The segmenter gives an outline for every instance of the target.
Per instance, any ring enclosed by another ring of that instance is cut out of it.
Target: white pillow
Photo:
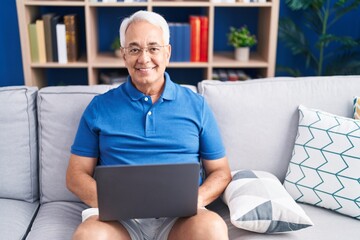
[[[228,205],[230,212],[230,219],[232,224],[239,228],[260,233],[276,233],[294,231],[314,225],[302,209],[292,198],[286,191],[278,179],[271,173],[261,171],[241,170],[232,173],[234,177],[223,194],[223,200]]]
[[[360,220],[360,121],[338,116],[318,110],[313,109],[309,109],[303,106],[299,106],[299,111],[300,115],[299,122],[298,133],[294,148],[293,155],[288,170],[284,185],[287,190],[293,197],[296,201],[310,204],[330,209],[355,218]]]

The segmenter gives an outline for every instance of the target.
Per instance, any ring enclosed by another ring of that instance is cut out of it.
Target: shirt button
[[[144,100],[147,101],[150,99],[147,97],[145,97]]]
[[[153,114],[152,113],[150,110],[148,113],[149,116]]]

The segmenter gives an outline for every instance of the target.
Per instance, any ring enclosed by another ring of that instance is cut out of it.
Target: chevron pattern
[[[294,148],[293,155],[289,166],[284,185],[287,190],[294,199],[299,202],[303,202],[317,206],[324,207],[355,218],[360,220],[360,121],[333,115],[329,113],[300,106],[299,111],[300,115],[298,133]]]
[[[355,97],[354,100],[354,119],[360,119],[360,99],[359,97]]]

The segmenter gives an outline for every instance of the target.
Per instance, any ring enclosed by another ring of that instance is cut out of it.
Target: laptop
[[[199,181],[199,163],[180,163],[178,164],[133,165],[122,165],[100,166],[96,167],[94,176],[96,180],[98,197],[99,217],[100,221],[111,221],[123,219],[173,217],[185,217],[197,214],[197,204]]]

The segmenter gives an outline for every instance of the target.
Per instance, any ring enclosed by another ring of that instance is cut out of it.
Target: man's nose
[[[151,56],[147,48],[143,49],[142,49],[138,59],[142,61],[146,61],[145,62],[150,60],[151,58]]]

